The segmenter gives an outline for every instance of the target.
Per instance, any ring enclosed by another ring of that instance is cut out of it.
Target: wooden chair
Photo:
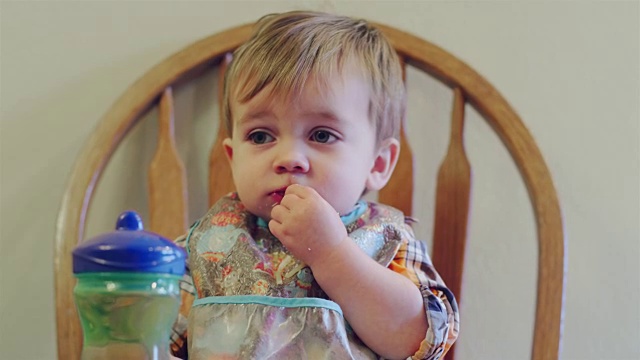
[[[437,268],[458,299],[462,301],[461,292],[470,191],[470,166],[463,147],[464,109],[467,102],[480,113],[499,136],[515,162],[527,188],[537,222],[538,256],[537,303],[531,359],[558,359],[562,324],[565,253],[565,241],[559,204],[549,172],[538,148],[517,114],[493,86],[466,64],[437,46],[415,36],[381,24],[376,24],[387,36],[405,64],[425,72],[450,87],[454,96],[449,147],[437,176],[436,202],[432,257]],[[72,296],[75,281],[72,272],[71,250],[84,239],[84,230],[92,196],[106,166],[118,145],[143,115],[153,106],[159,106],[159,135],[157,151],[149,168],[150,230],[171,238],[183,233],[187,227],[185,168],[176,152],[173,130],[174,125],[172,86],[192,79],[204,69],[216,67],[223,73],[229,54],[249,38],[252,30],[252,23],[221,32],[196,42],[156,65],[127,89],[100,121],[77,160],[68,183],[59,214],[55,248],[56,303],[58,359],[79,359],[82,340],[81,330]],[[413,193],[413,165],[411,152],[403,133],[401,157],[394,175],[387,187],[380,191],[379,200],[411,214]],[[209,198],[211,203],[233,189],[229,168],[222,152],[221,141],[225,136],[221,131],[213,145],[210,160]],[[452,360],[454,354],[450,352],[447,358]]]

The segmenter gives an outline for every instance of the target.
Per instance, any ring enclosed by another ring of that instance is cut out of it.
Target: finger
[[[308,197],[309,193],[309,190],[312,188],[299,184],[293,184],[289,186],[288,186],[285,192],[285,195],[289,194],[293,195],[297,195],[299,197],[303,199]]]
[[[282,233],[283,225],[272,218],[268,224],[269,229],[272,234],[277,238],[280,239]]]
[[[289,209],[288,209],[284,206],[280,204],[272,208],[271,213],[271,219],[277,221],[275,222],[281,223],[288,214],[289,213]]]
[[[304,198],[300,197],[297,193],[285,193],[285,196],[281,199],[280,204],[281,205],[285,207],[289,210],[290,210],[296,207],[296,205]]]

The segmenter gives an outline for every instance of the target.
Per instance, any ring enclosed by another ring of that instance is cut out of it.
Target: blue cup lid
[[[103,234],[89,240],[76,247],[73,251],[73,273],[109,272],[140,272],[184,275],[186,255],[184,250],[173,242],[154,233],[143,230],[143,224],[139,215],[133,211],[126,211],[121,214],[117,221],[115,231]]]

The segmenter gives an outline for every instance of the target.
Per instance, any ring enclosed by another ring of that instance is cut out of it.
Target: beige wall
[[[390,24],[432,40],[470,64],[496,86],[520,114],[536,138],[554,176],[564,211],[569,253],[563,359],[640,359],[639,100],[639,2],[571,2],[495,1],[491,2],[397,1],[375,2],[354,1],[158,2],[145,1],[65,2],[1,1],[1,126],[0,359],[54,359],[55,341],[52,268],[53,238],[56,216],[67,176],[84,140],[113,101],[153,64],[195,40],[236,24],[252,21],[264,13],[299,8],[329,9]],[[473,111],[469,111],[466,143],[474,169],[470,250],[458,359],[525,359],[530,347],[536,258],[534,226],[524,187],[501,144]],[[420,237],[430,239],[433,201],[433,174],[444,151],[450,92],[420,76],[409,83],[411,140],[418,157],[416,216],[423,220],[416,229]],[[143,142],[143,131],[154,132],[153,113],[135,130],[109,168],[109,173],[100,186],[90,221],[89,236],[110,230],[118,211],[130,207],[145,210],[144,171],[125,171],[126,166],[141,166],[150,158],[154,143]],[[191,219],[206,208],[203,198],[205,143],[214,137],[210,117],[217,110],[209,103],[215,78],[211,75],[195,86],[176,90],[178,115],[182,120],[177,136],[197,146],[180,145],[191,174]]]

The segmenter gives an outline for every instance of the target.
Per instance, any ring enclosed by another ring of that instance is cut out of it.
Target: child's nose
[[[304,173],[308,172],[309,168],[309,162],[307,158],[303,152],[298,149],[292,147],[285,149],[279,153],[277,158],[274,162],[274,169],[276,173],[297,172]]]

